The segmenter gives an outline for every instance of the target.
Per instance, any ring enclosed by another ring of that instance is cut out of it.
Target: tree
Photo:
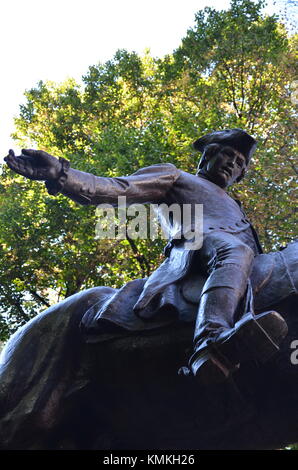
[[[164,58],[154,60],[147,52],[143,58],[121,49],[108,63],[90,66],[81,86],[71,79],[61,84],[39,82],[37,86],[25,93],[28,102],[21,106],[14,137],[21,146],[38,148],[69,159],[75,168],[101,175],[111,176],[129,174],[141,167],[161,162],[171,162],[190,173],[196,169],[198,156],[192,151],[190,144],[196,137],[212,130],[229,127],[242,127],[253,133],[261,143],[247,178],[231,193],[243,200],[247,211],[260,234],[265,248],[269,250],[294,238],[294,194],[297,167],[293,157],[297,147],[295,135],[296,106],[291,100],[291,84],[295,78],[295,52],[298,36],[289,36],[284,26],[276,16],[265,16],[262,11],[263,3],[246,0],[232,0],[230,10],[222,11],[206,8],[197,13],[195,27],[189,30],[178,49]],[[51,198],[41,184],[24,180],[3,167],[0,189],[0,247],[1,251],[0,286],[2,339],[45,307],[84,288],[103,284],[118,287],[133,278],[146,276],[161,260],[162,240],[94,240],[96,217],[94,208],[78,206],[64,197]]]

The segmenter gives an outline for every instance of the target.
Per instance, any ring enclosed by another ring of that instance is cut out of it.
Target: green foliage
[[[74,168],[105,176],[130,174],[141,167],[161,162],[170,162],[187,171],[195,171],[198,157],[189,144],[199,136],[212,130],[231,127],[241,127],[253,133],[260,142],[256,156],[246,179],[231,192],[240,198],[256,227],[267,250],[274,249],[297,236],[294,232],[295,191],[298,171],[294,156],[298,146],[295,137],[297,110],[291,100],[291,84],[297,77],[295,54],[297,47],[297,36],[290,37],[276,16],[264,16],[261,2],[246,0],[232,0],[230,9],[222,12],[207,8],[197,13],[195,27],[189,30],[178,49],[162,59],[154,59],[147,53],[142,57],[121,49],[109,62],[91,66],[79,86],[73,79],[60,84],[39,82],[37,86],[25,93],[27,102],[20,107],[20,114],[16,121],[15,140],[25,148],[38,148],[69,159]],[[46,193],[43,184],[28,181],[3,167],[0,189],[0,248],[1,252],[0,285],[1,312],[0,327],[3,341],[14,330],[45,307],[84,288],[99,285],[119,286],[133,278],[147,276],[161,261],[162,241],[95,241],[96,211],[91,207],[80,207],[63,196],[53,198]]]

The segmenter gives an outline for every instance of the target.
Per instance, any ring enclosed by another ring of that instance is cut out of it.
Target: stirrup
[[[204,350],[195,352],[191,357],[189,363],[189,370],[191,371],[192,375],[196,377],[201,383],[205,385],[222,383],[228,379],[234,371],[235,367],[230,368],[215,356],[217,355],[208,349]]]

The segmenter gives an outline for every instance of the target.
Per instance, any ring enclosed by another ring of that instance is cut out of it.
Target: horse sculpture
[[[179,376],[176,371],[187,362],[192,339],[193,322],[200,295],[200,279],[189,278],[181,281],[180,290],[189,309],[188,321],[173,319],[164,326],[149,320],[134,330],[118,326],[105,319],[100,329],[93,331],[80,328],[83,316],[95,305],[110,298],[118,291],[109,287],[91,288],[68,298],[39,314],[16,332],[10,339],[1,355],[0,376],[0,441],[3,449],[118,449],[132,448],[179,449],[204,448],[264,448],[298,440],[295,426],[297,414],[292,413],[294,419],[281,419],[279,411],[288,392],[292,406],[294,394],[292,385],[298,378],[298,371],[290,361],[291,343],[298,335],[298,319],[296,315],[298,308],[298,240],[281,251],[256,256],[251,279],[254,295],[254,308],[257,313],[269,308],[277,311],[286,318],[290,331],[281,346],[281,350],[266,366],[249,362],[239,369],[228,383],[206,390],[193,379]],[[143,285],[144,280],[133,281],[137,291]]]

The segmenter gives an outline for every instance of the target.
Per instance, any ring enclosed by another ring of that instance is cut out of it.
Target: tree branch
[[[43,298],[42,296],[32,289],[29,289],[29,291],[35,299],[42,303],[43,304],[48,307],[50,307],[50,303]]]
[[[134,241],[129,237],[127,233],[126,232],[127,239],[131,247],[133,252],[135,253],[137,261],[138,261],[142,270],[142,273],[144,277],[149,276],[150,272],[150,265],[148,261],[143,254],[140,253]]]

